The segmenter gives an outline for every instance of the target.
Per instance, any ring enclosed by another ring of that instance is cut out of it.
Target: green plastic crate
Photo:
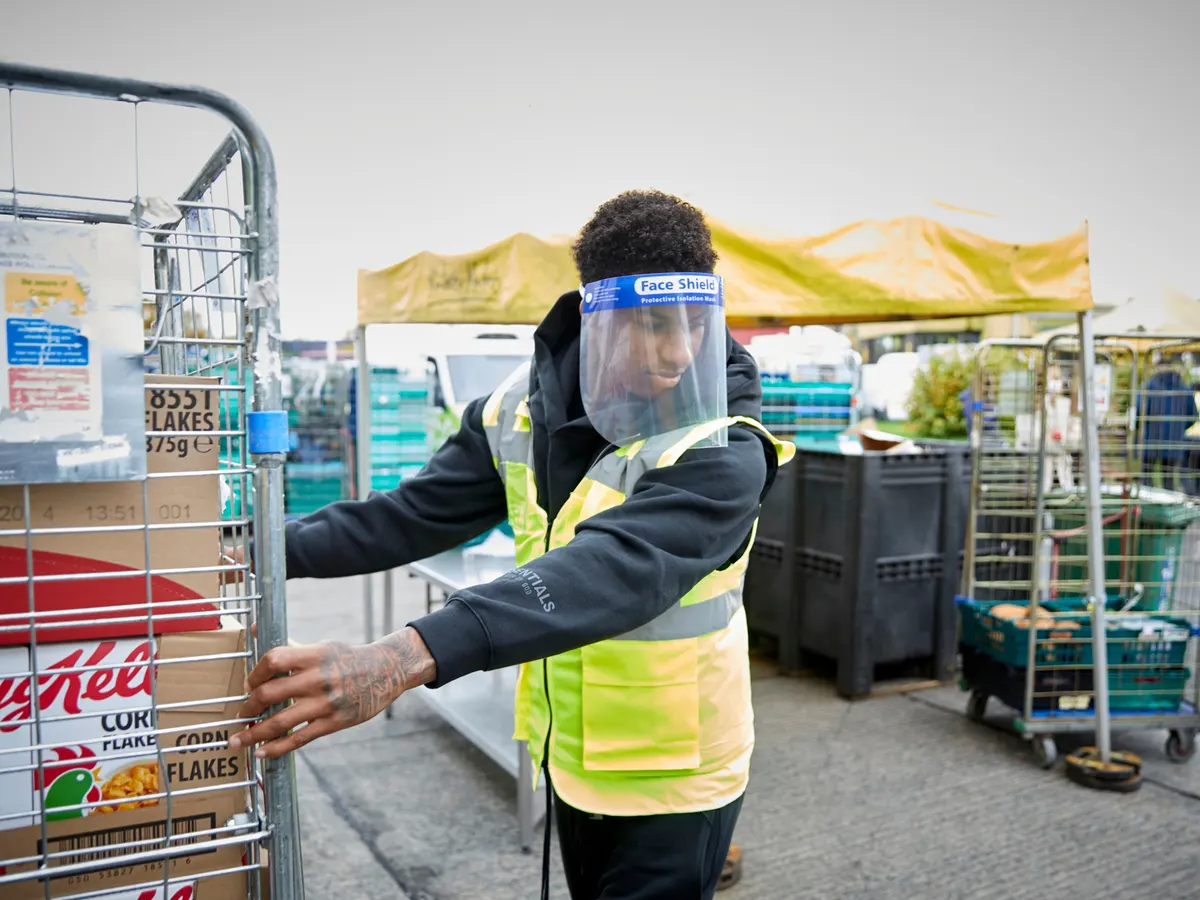
[[[1111,629],[1107,643],[1109,706],[1113,711],[1174,711],[1179,709],[1191,672],[1183,665],[1189,640],[1196,632],[1187,621],[1161,616],[1146,616],[1148,620],[1160,621],[1173,627],[1171,640],[1144,640],[1136,628]],[[1014,678],[1027,668],[1029,632],[1008,620],[993,618],[987,611],[998,603],[963,600],[958,601],[961,626],[960,640],[963,645],[982,652],[1019,671]],[[1037,640],[1048,640],[1052,633],[1079,639],[1043,644],[1038,649],[1037,667],[1067,672],[1073,669],[1090,669],[1093,664],[1091,628],[1085,625],[1076,630],[1055,632],[1051,629],[1039,629]],[[1048,602],[1044,606],[1053,612],[1079,609],[1078,603]]]
[[[1130,619],[1110,623],[1107,656],[1110,665],[1152,667],[1180,666],[1184,663],[1188,642],[1194,632],[1191,623],[1184,619],[1158,615],[1145,615],[1144,620],[1161,624],[1166,630],[1161,639],[1145,639],[1140,628],[1132,627]],[[961,627],[960,641],[1014,667],[1025,667],[1028,661],[1029,629],[1020,627],[1011,620],[993,617],[989,610],[1001,603],[960,599],[958,603]],[[1091,622],[1082,622],[1078,629],[1066,630],[1038,629],[1037,640],[1043,643],[1037,648],[1039,666],[1089,666],[1093,663]],[[1079,612],[1082,608],[1081,602],[1050,601],[1042,605],[1051,612]],[[1064,636],[1049,644],[1052,632]],[[1121,600],[1112,600],[1109,607],[1118,607]]]
[[[768,429],[783,435],[799,434],[812,437],[833,436],[846,430],[852,422],[854,390],[852,384],[837,382],[796,382],[780,380],[763,380],[762,422]]]
[[[1151,668],[1109,669],[1109,706],[1111,710],[1128,711],[1175,711],[1180,707],[1191,672],[1185,667]]]

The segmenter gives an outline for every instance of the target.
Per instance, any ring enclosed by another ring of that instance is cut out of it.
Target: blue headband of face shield
[[[724,307],[723,279],[717,275],[701,273],[666,273],[662,274],[627,276],[605,279],[580,286],[584,314],[620,309],[632,309],[674,304],[698,305]]]

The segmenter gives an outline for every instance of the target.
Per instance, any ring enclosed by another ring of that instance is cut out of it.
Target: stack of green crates
[[[424,380],[414,380],[395,368],[373,367],[370,378],[370,453],[372,490],[385,491],[394,489],[400,481],[419,472],[430,457],[427,435],[431,412],[428,383]]]
[[[292,462],[287,464],[285,474],[288,514],[307,515],[343,498],[343,483],[345,476],[345,465],[339,461],[322,462]]]
[[[854,389],[851,383],[798,381],[764,377],[762,385],[763,424],[773,433],[781,437],[831,438],[843,432],[853,424],[852,418]]]
[[[217,430],[228,431],[243,429],[245,425],[241,418],[242,390],[219,390],[213,395],[218,411]],[[232,493],[232,497],[222,513],[222,520],[248,518],[251,512],[247,499],[251,480],[249,475],[229,474],[224,477]],[[241,469],[243,465],[241,457],[242,438],[225,436],[219,440],[219,466],[222,471]],[[219,378],[223,387],[236,387],[239,383],[237,367],[232,361],[201,369],[199,375]]]

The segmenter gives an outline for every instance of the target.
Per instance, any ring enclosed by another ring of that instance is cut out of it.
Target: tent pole
[[[1110,762],[1111,736],[1109,714],[1106,614],[1107,590],[1102,506],[1100,453],[1095,398],[1095,341],[1091,311],[1078,314],[1081,360],[1079,394],[1083,442],[1084,479],[1086,498],[1087,543],[1092,606],[1094,697],[1097,748],[1102,762]]]
[[[360,325],[357,330],[356,341],[357,372],[356,379],[356,427],[355,431],[356,459],[356,500],[366,500],[371,491],[372,478],[371,463],[371,407],[370,374],[367,349],[367,325]],[[364,631],[366,644],[374,641],[373,620],[373,576],[368,574],[363,577]]]

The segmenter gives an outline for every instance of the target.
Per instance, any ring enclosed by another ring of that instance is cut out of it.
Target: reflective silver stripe
[[[520,462],[529,463],[532,450],[531,433],[517,431],[515,427],[516,411],[528,395],[528,385],[531,362],[526,362],[509,376],[493,395],[493,400],[499,395],[499,407],[496,424],[489,425],[485,422],[485,431],[490,449],[501,479],[505,479],[506,474],[504,462]]]
[[[620,493],[627,495],[626,484],[630,461],[625,456],[619,456],[615,453],[608,453],[592,466],[585,477]]]
[[[505,472],[504,462],[519,462],[527,465],[531,462],[530,458],[532,453],[532,433],[517,430],[511,426],[501,432],[499,443],[499,453],[494,453],[494,457],[498,462],[498,468],[503,479]]]
[[[742,589],[725,592],[709,600],[687,606],[676,604],[654,620],[614,639],[618,640],[663,641],[699,637],[720,631],[727,627],[742,605]]]
[[[648,438],[643,445],[633,457],[628,460],[628,472],[626,479],[631,489],[645,473],[659,467],[658,462],[665,453],[687,437],[691,433],[692,427],[678,429]]]
[[[689,433],[691,429],[684,428],[653,437],[646,440],[634,454],[620,453],[610,453],[601,458],[587,473],[587,477],[611,489],[628,496],[639,479],[647,472],[658,467],[658,460]]]

